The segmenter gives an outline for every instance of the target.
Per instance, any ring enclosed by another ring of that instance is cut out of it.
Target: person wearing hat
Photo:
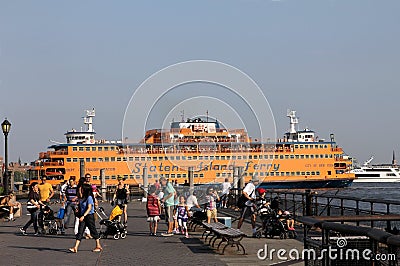
[[[256,208],[255,204],[256,196],[256,188],[259,184],[259,180],[257,177],[253,177],[251,181],[245,187],[242,192],[243,196],[247,198],[248,199],[243,209],[242,209],[240,218],[238,224],[237,228],[240,229],[246,217],[251,216],[251,220],[253,236],[254,238],[256,234],[256,212],[255,214]]]

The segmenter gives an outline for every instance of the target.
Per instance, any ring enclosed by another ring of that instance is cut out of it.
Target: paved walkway
[[[295,247],[302,248],[302,244],[298,240],[262,239],[245,238],[242,242],[246,249],[247,255],[236,255],[236,248],[227,248],[224,255],[220,255],[214,250],[205,245],[200,238],[202,231],[191,232],[191,236],[188,240],[180,235],[169,237],[152,237],[148,235],[148,225],[146,221],[145,205],[136,202],[129,204],[128,233],[127,238],[118,240],[108,239],[101,240],[104,250],[100,254],[91,252],[95,245],[94,240],[83,240],[77,254],[67,253],[68,248],[74,245],[73,229],[68,229],[65,236],[58,235],[54,236],[33,236],[33,228],[28,228],[28,236],[23,236],[18,229],[30,218],[25,215],[13,222],[0,222],[0,246],[2,257],[0,264],[17,265],[107,265],[130,265],[134,264],[143,265],[245,265],[269,265],[283,261],[276,260],[270,261],[262,261],[257,258],[257,251],[267,244],[269,248],[283,248],[289,250]],[[277,265],[303,265],[303,262],[285,262]],[[244,224],[243,229],[245,233],[250,233],[250,224]],[[163,232],[167,229],[165,223],[160,223],[159,232]],[[108,204],[103,206],[109,212],[111,208]]]

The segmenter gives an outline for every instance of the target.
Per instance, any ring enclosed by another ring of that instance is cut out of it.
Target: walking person
[[[168,224],[168,229],[166,233],[160,234],[163,236],[173,236],[174,219],[173,217],[174,199],[176,192],[171,183],[167,181],[166,177],[162,176],[160,179],[160,182],[164,189],[163,192],[163,197],[161,201],[164,205],[166,220]]]
[[[91,250],[94,252],[101,252],[102,248],[100,244],[100,238],[96,228],[94,217],[94,199],[91,186],[87,184],[83,184],[78,191],[79,203],[78,214],[76,215],[80,216],[79,221],[79,226],[78,233],[76,236],[75,246],[68,250],[73,253],[77,253],[81,241],[84,233],[85,227],[89,228],[91,236],[95,239],[96,245],[95,249]]]
[[[75,179],[71,178],[69,180],[69,184],[65,190],[65,194],[63,200],[65,208],[64,227],[66,229],[68,229],[71,215],[74,211],[76,208],[78,201],[77,191],[77,187],[75,183]]]
[[[188,207],[185,203],[185,199],[184,196],[180,196],[179,199],[179,203],[177,207],[177,218],[179,226],[181,233],[185,235],[186,238],[189,238],[187,224],[188,219],[189,215],[189,211]]]
[[[255,204],[256,196],[256,187],[259,183],[259,179],[255,177],[253,177],[253,179],[247,184],[243,190],[242,194],[247,200],[243,209],[242,210],[240,218],[238,223],[238,227],[236,228],[240,229],[243,223],[245,218],[249,216],[251,217],[251,221],[253,236],[254,238],[256,235],[256,212],[255,214],[256,208]]]
[[[147,220],[149,223],[150,236],[157,236],[157,232],[158,222],[160,219],[161,210],[161,206],[158,198],[156,195],[156,188],[153,184],[149,189],[149,193],[147,199],[146,207],[148,219]]]
[[[28,201],[27,205],[27,209],[30,214],[30,219],[20,230],[24,236],[28,234],[26,232],[29,227],[29,226],[33,224],[34,230],[34,235],[37,236],[38,234],[38,212],[44,204],[40,201],[39,195],[38,182],[34,182],[30,185],[29,190]]]
[[[118,181],[118,185],[113,198],[113,202],[114,202],[121,207],[120,208],[123,210],[124,218],[124,223],[126,226],[128,218],[127,209],[128,197],[129,193],[129,189],[128,185],[123,182],[125,182],[125,178],[120,178]]]
[[[41,202],[46,204],[50,203],[51,198],[54,196],[54,191],[52,185],[49,183],[47,183],[47,178],[44,174],[41,179],[41,183],[38,186],[39,193]]]

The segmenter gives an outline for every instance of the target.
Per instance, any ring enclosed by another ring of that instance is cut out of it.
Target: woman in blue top
[[[99,235],[96,229],[94,215],[94,199],[91,185],[87,184],[83,184],[78,190],[79,202],[79,208],[80,213],[78,215],[80,216],[79,220],[79,224],[78,233],[76,237],[75,247],[69,249],[69,251],[73,253],[77,253],[78,249],[80,243],[84,233],[85,227],[89,228],[91,236],[95,239],[96,243],[96,247],[92,252],[99,252],[103,250],[100,244],[100,240]]]

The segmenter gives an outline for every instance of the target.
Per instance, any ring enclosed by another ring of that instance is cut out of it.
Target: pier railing
[[[351,197],[347,196],[333,195],[330,193],[324,193],[320,194],[307,190],[303,192],[297,191],[287,191],[271,190],[267,192],[271,200],[278,196],[280,203],[280,208],[290,211],[295,216],[348,216],[383,215],[387,216],[394,215],[400,215],[400,201],[374,199]],[[380,222],[372,220],[370,221],[354,221],[355,225],[359,226],[359,225],[382,228],[393,230],[393,221],[387,220],[384,225]]]

